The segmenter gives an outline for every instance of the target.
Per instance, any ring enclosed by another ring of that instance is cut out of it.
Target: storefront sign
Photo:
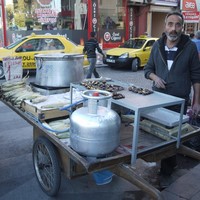
[[[133,9],[131,6],[129,9],[129,38],[133,38],[134,29],[132,28],[134,28],[133,17]]]
[[[98,20],[97,21],[98,13],[98,0],[93,0],[92,5],[92,30],[93,32],[97,32],[97,28]]]
[[[55,23],[57,20],[58,11],[56,9],[46,8],[38,8],[40,9],[35,9],[35,12],[38,19],[38,22],[43,23]]]
[[[147,3],[149,1],[149,4],[151,2],[153,4],[159,5],[174,6],[178,6],[178,2],[180,2],[178,0],[147,0]]]
[[[121,42],[122,41],[122,37],[120,32],[115,31],[111,32],[112,31],[108,31],[104,33],[104,41],[107,42]]]
[[[199,23],[200,17],[200,16],[199,12],[182,12],[184,19],[185,22],[190,23]]]
[[[181,7],[185,22],[190,23],[199,23],[200,18],[199,14],[200,10],[200,5],[199,0],[182,0],[182,2]]]
[[[46,7],[44,6],[49,6],[52,1],[53,0],[37,0],[37,2],[41,5],[39,6]]]
[[[200,12],[200,5],[199,0],[182,0],[182,4],[181,7],[182,11],[199,12]]]

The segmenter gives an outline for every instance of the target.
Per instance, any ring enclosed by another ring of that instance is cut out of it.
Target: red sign
[[[37,8],[39,9],[35,9],[35,12],[38,19],[38,22],[43,23],[55,23],[57,20],[58,11],[56,9],[46,8]]]
[[[49,6],[52,1],[53,0],[37,0],[38,3],[42,6]]]
[[[182,11],[188,11],[197,12],[198,11],[197,6],[197,2],[196,1],[198,0],[182,0]]]
[[[199,12],[182,12],[184,19],[185,22],[192,23],[199,23],[200,17]]]
[[[97,32],[98,28],[98,0],[93,0],[92,3],[92,30],[93,32]]]

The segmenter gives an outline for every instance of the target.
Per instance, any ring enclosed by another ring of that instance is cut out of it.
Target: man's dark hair
[[[183,16],[180,12],[176,11],[171,11],[173,12],[169,12],[166,16],[165,21],[165,23],[169,16],[170,17],[172,15],[176,15],[180,17],[181,17],[182,21],[182,24],[184,24],[184,20]]]
[[[200,39],[200,30],[198,30],[195,34],[196,39]]]
[[[195,34],[194,33],[190,33],[189,37],[192,38],[194,38]]]
[[[96,33],[95,32],[91,32],[90,35],[91,37],[95,37],[96,35]]]

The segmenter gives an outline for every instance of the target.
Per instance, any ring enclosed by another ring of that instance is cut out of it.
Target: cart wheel
[[[0,79],[4,79],[5,77],[3,66],[2,62],[0,62]]]
[[[55,196],[58,192],[60,187],[61,179],[61,172],[57,155],[55,148],[51,142],[47,139],[43,137],[39,137],[34,143],[33,148],[33,152],[32,157],[33,155],[33,161],[34,169],[36,174],[37,180],[38,181],[41,188],[47,195],[51,196]]]

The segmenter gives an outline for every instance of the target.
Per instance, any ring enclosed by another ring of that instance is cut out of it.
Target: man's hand
[[[166,82],[162,79],[153,73],[150,74],[150,79],[154,81],[154,83],[155,87],[165,89],[166,87],[165,86]]]
[[[162,79],[158,77],[157,77],[155,81],[153,82],[155,82],[155,86],[158,88],[160,88],[165,89],[166,87],[165,86],[166,82]]]
[[[194,90],[192,105],[192,115],[194,116],[198,116],[196,115],[200,114],[200,83],[196,83],[194,84],[193,85],[193,92]]]
[[[192,115],[195,117],[199,116],[197,115],[200,114],[200,105],[195,103],[194,103],[192,107]]]

